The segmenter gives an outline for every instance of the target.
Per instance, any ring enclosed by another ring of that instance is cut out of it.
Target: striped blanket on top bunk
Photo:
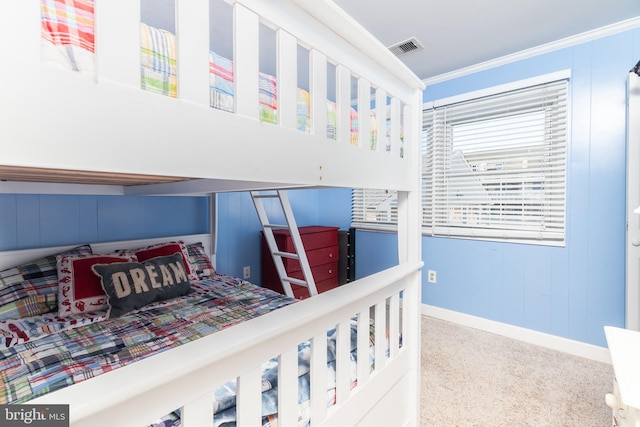
[[[141,88],[145,90],[175,98],[177,97],[177,79],[176,42],[176,38],[174,34],[166,30],[154,28],[141,22],[141,44],[140,49],[141,71]]]
[[[41,35],[42,57],[43,61],[55,64],[71,70],[92,74],[94,70],[94,53],[95,49],[94,32],[94,0],[41,0]]]

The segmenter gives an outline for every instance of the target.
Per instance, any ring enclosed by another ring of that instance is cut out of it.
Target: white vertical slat
[[[327,391],[327,378],[328,373],[327,364],[327,340],[326,333],[322,333],[313,337],[311,341],[311,350],[310,373],[311,389],[310,398],[311,418],[313,421],[313,425],[318,425],[326,418],[327,412],[327,401],[326,397]]]
[[[418,166],[417,173],[420,177],[422,173],[422,121],[421,122],[422,112],[419,113],[420,118],[416,117],[415,110],[413,107],[408,104],[402,104],[401,110],[402,112],[401,129],[404,139],[404,157],[410,160],[414,166]],[[419,126],[419,130],[417,133],[409,130],[410,129],[414,129]]]
[[[251,427],[261,425],[261,418],[262,408],[261,393],[262,389],[261,382],[261,366],[257,366],[244,374],[238,377],[237,384],[237,393],[236,414],[238,427]]]
[[[217,267],[217,246],[218,238],[217,240],[218,232],[218,193],[209,193],[209,214],[210,254],[210,258],[214,271]]]
[[[398,254],[400,262],[408,261],[410,255],[409,250],[410,239],[409,232],[410,228],[409,219],[410,214],[407,207],[408,201],[408,192],[398,191],[397,196],[398,231]]]
[[[213,426],[213,393],[207,393],[199,398],[183,406],[181,414],[181,427],[188,427]]]
[[[338,405],[344,403],[348,397],[350,392],[350,336],[351,332],[350,321],[346,320],[338,324],[336,328],[336,404]]]
[[[349,69],[342,65],[338,64],[336,68],[337,70],[337,96],[336,100],[337,132],[337,140],[346,143],[350,143],[351,123],[350,115],[351,105],[351,73]]]
[[[298,370],[298,356],[297,347],[283,353],[279,356],[278,375],[278,419],[280,427],[294,427],[298,425],[298,382],[297,378]]]
[[[286,128],[297,129],[297,54],[298,46],[296,38],[282,29],[276,30],[277,44],[277,91],[279,123]]]
[[[310,52],[310,84],[311,112],[312,134],[325,137],[327,133],[326,129],[327,117],[327,59],[325,55],[317,50],[313,49]]]
[[[401,348],[405,346],[405,340],[407,336],[407,322],[409,322],[409,312],[406,308],[408,303],[406,299],[404,291],[400,299],[401,311],[400,313],[401,315],[400,334],[402,338],[402,343]]]
[[[386,362],[386,349],[387,345],[386,340],[386,300],[376,304],[375,307],[375,370],[378,371],[384,367]]]
[[[179,98],[202,105],[209,105],[209,0],[178,0],[176,4],[177,36],[177,58],[178,88]]]
[[[399,315],[400,317],[399,308],[399,295],[395,294],[390,297],[389,312],[389,340],[390,344],[389,346],[390,358],[394,357],[398,354],[399,346]]]
[[[390,114],[390,131],[391,149],[391,153],[395,156],[400,157],[401,153],[401,144],[400,140],[401,130],[401,101],[395,97],[391,97]]]
[[[39,64],[41,59],[41,13],[39,0],[3,1],[0,17],[0,39],[3,40],[2,47],[3,65],[1,71],[9,71],[14,67],[21,69]]]
[[[359,77],[358,82],[358,125],[359,133],[358,146],[366,148],[370,147],[371,129],[370,111],[371,95],[371,86],[368,80]]]
[[[414,105],[405,104],[404,115],[405,161],[413,177],[410,181],[415,183],[415,188],[410,192],[399,191],[397,195],[398,235],[398,254],[400,262],[411,261],[417,261],[422,258],[421,251],[422,245],[421,234],[411,230],[421,230],[422,220],[422,198],[421,193],[422,157],[420,143],[422,139],[422,112],[420,107],[422,103],[422,93],[417,91]]]
[[[377,140],[376,147],[376,151],[386,151],[387,139],[387,104],[387,94],[385,90],[377,87],[375,100],[376,118]]]
[[[234,7],[234,64],[236,113],[251,118],[258,119],[259,113],[259,16],[240,4],[235,2]]]
[[[140,24],[141,20],[140,11],[140,0],[100,0],[95,3],[95,38],[97,78],[115,81],[129,86],[140,87]]]
[[[358,314],[357,333],[357,381],[358,387],[363,386],[368,382],[370,371],[370,355],[369,357],[370,349],[369,350],[370,342],[370,321],[369,306]]]

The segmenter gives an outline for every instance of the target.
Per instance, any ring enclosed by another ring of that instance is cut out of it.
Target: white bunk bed
[[[0,130],[0,193],[179,195],[280,188],[355,187],[398,190],[398,265],[334,290],[285,307],[135,363],[31,400],[35,404],[70,404],[71,426],[112,426],[114,413],[119,417],[118,425],[143,426],[177,408],[182,408],[183,427],[211,425],[213,418],[212,391],[231,378],[238,378],[237,426],[260,425],[261,365],[276,355],[279,364],[278,421],[281,426],[298,425],[296,345],[311,339],[311,425],[419,425],[421,243],[419,185],[422,82],[368,32],[329,0],[245,0],[228,2],[233,9],[234,112],[221,111],[210,107],[209,38],[209,0],[176,0],[177,99],[140,90],[140,0],[95,0],[95,65],[89,74],[62,69],[42,61],[41,1],[24,0],[5,3],[0,19],[0,37],[6,41],[3,56],[6,66],[0,67],[0,113],[4,120]],[[265,25],[276,33],[277,124],[259,121],[260,25]],[[376,343],[389,341],[388,350],[378,344],[372,370],[359,363],[356,387],[350,387],[348,344],[351,318],[358,318],[359,360],[366,360],[370,312],[374,314]],[[310,131],[296,129],[297,55],[300,45],[309,51]],[[327,408],[326,395],[326,379],[326,330],[337,329],[336,403]],[[327,138],[328,62],[335,68],[335,139]],[[34,254],[31,250],[0,253],[0,269],[7,268]],[[354,101],[359,119],[355,145],[351,123]],[[378,143],[371,144],[371,129],[378,128]],[[381,144],[382,129],[388,132],[388,144]],[[181,237],[186,240],[208,240],[201,236]],[[128,242],[130,247],[147,242]]]

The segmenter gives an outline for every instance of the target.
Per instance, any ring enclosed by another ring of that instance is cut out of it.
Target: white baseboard
[[[611,364],[610,354],[608,348],[602,347],[532,330],[462,313],[425,304],[422,304],[422,314],[432,317],[481,330],[558,351],[600,362]]]

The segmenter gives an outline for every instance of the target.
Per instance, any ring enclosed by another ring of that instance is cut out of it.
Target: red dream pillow
[[[170,242],[157,244],[142,248],[126,251],[130,253],[133,252],[139,262],[143,262],[153,258],[172,255],[175,253],[180,253],[182,257],[182,261],[189,281],[197,281],[198,279],[197,272],[192,267],[189,261],[189,255],[185,244],[182,240],[177,242]]]
[[[127,255],[77,255],[73,256],[57,256],[58,280],[58,312],[60,317],[72,314],[88,313],[108,308],[106,295],[102,287],[99,277],[94,274],[92,266],[96,264],[105,264],[129,262],[136,261],[135,256]]]

